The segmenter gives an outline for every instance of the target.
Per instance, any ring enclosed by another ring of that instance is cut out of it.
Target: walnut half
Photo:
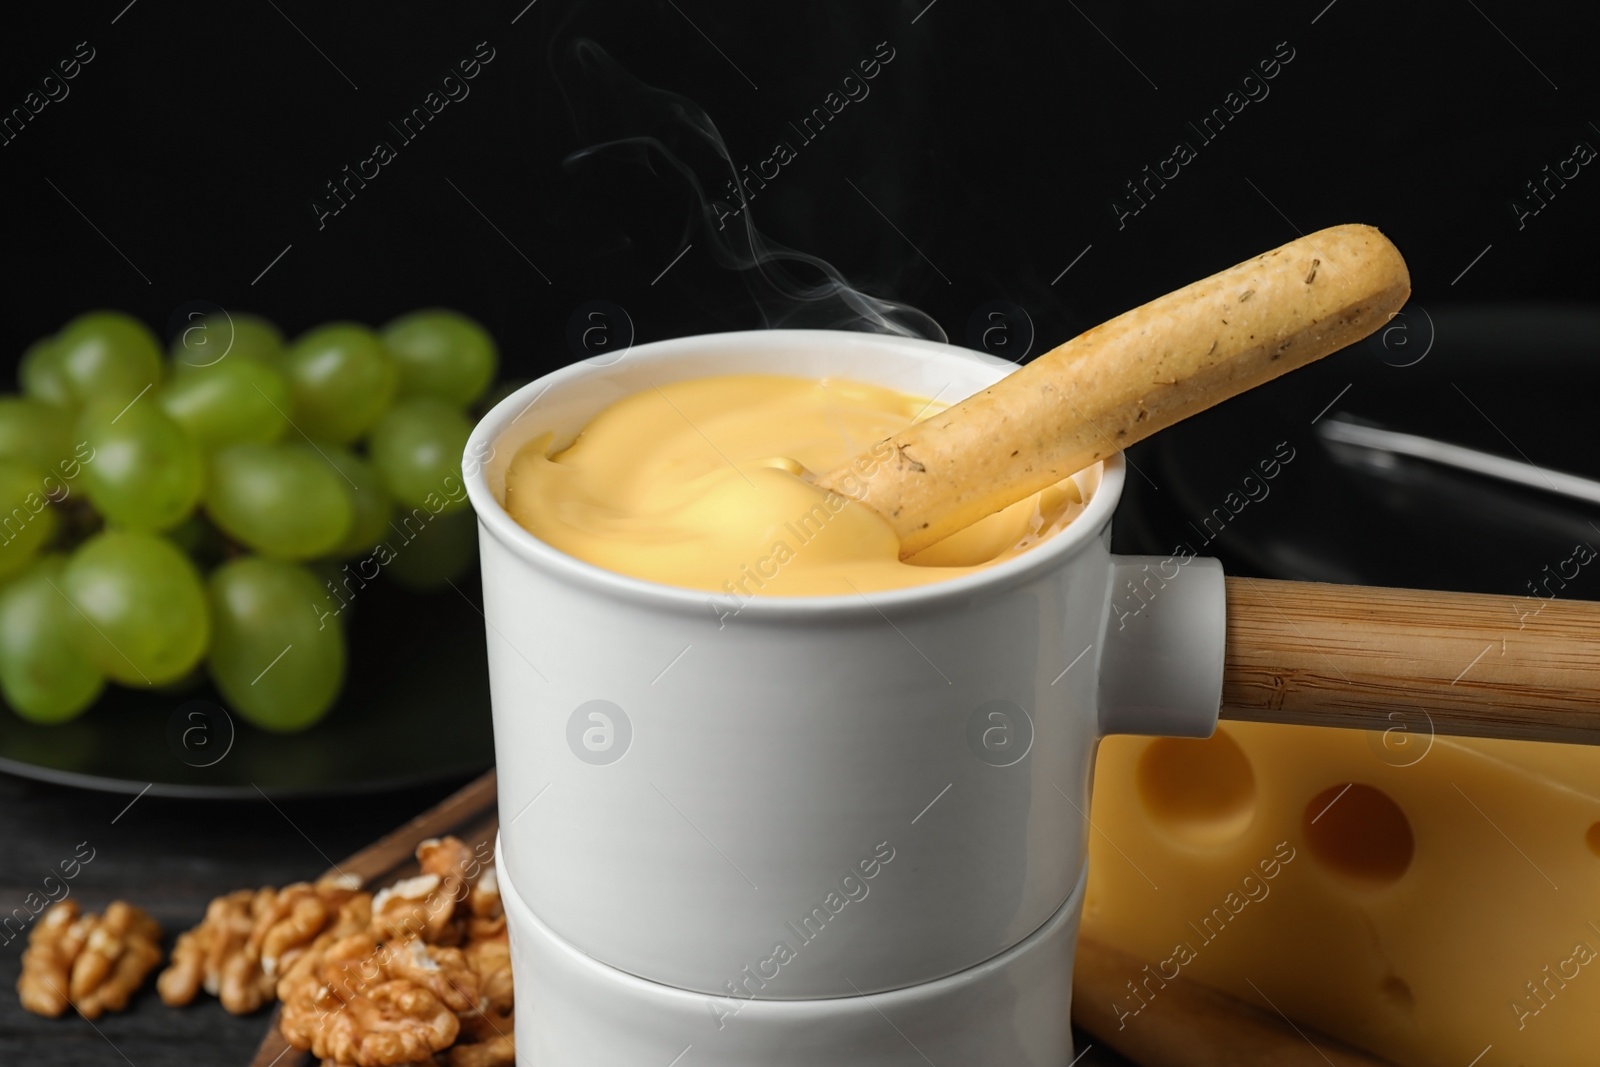
[[[290,1044],[338,1064],[359,1067],[393,1067],[415,1064],[453,1044],[461,1028],[455,1011],[468,1010],[478,997],[478,981],[458,950],[426,945],[418,940],[382,942],[370,932],[333,940],[320,939],[287,970],[278,988],[282,1004],[280,1031]]]
[[[32,1013],[55,1018],[72,1006],[90,1020],[108,1011],[120,1011],[161,958],[159,926],[141,909],[117,900],[101,915],[82,915],[75,901],[61,901],[48,910],[31,933],[17,987],[23,1006]]]

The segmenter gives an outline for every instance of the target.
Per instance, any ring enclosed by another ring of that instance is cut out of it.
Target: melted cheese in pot
[[[686,381],[641,391],[596,414],[572,444],[554,451],[548,435],[530,442],[514,457],[506,475],[506,509],[519,524],[562,552],[617,573],[736,597],[850,595],[925,584],[967,574],[1014,557],[1065,526],[1083,507],[1083,493],[1071,477],[996,514],[903,562],[892,529],[868,508],[810,484],[804,472],[829,473],[879,444],[885,462],[897,461],[884,439],[943,406],[887,389],[853,381],[742,374]]]

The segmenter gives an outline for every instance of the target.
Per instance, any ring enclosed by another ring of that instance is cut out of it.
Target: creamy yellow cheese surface
[[[571,444],[553,453],[549,436],[533,440],[515,455],[506,475],[506,508],[516,521],[548,544],[589,563],[635,577],[737,597],[847,595],[918,585],[963,575],[1013,557],[1065,526],[1082,509],[1083,495],[1071,477],[901,562],[894,531],[867,507],[818,488],[803,477],[838,469],[919,418],[942,410],[941,404],[848,380],[744,375],[691,380],[644,390],[613,404],[595,416]],[[885,447],[881,462],[896,462],[892,448]]]
[[[1205,741],[1116,737],[1103,741],[1097,763],[1084,934],[1128,951],[1145,962],[1112,1006],[1122,1027],[1160,1026],[1163,982],[1181,974],[1344,1039],[1407,1067],[1600,1064],[1600,747],[1428,737],[1420,714],[1410,728],[1389,733],[1228,722]]]

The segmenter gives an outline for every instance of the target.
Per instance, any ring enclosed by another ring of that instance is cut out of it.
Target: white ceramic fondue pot
[[[899,1065],[1063,1067],[1073,1058],[1068,1020],[1073,946],[1083,891],[1093,759],[1099,737],[1115,732],[1207,736],[1214,730],[1221,692],[1225,599],[1216,561],[1112,557],[1108,526],[1125,477],[1120,457],[1077,475],[1087,508],[1066,530],[1006,563],[940,584],[853,596],[751,599],[670,587],[605,571],[553,549],[517,525],[503,509],[505,469],[521,444],[548,432],[560,448],[611,401],[666,382],[737,372],[851,378],[951,403],[1003,377],[1013,365],[953,346],[866,333],[765,331],[683,338],[641,346],[606,361],[574,364],[530,384],[500,403],[473,431],[464,468],[479,521],[501,816],[499,875],[510,927],[517,1000],[519,1061],[546,1067],[895,1067]],[[1114,593],[1140,610],[1111,610]]]

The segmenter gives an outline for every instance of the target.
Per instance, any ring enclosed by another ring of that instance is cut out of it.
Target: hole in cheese
[[[1588,828],[1585,838],[1587,844],[1590,849],[1596,856],[1600,856],[1600,822],[1596,822]]]
[[[1136,777],[1139,796],[1155,822],[1178,838],[1198,844],[1213,845],[1244,832],[1253,817],[1256,803],[1256,783],[1249,760],[1236,742],[1222,729],[1207,739],[1160,738],[1148,744],[1139,762]]]
[[[1312,855],[1328,870],[1351,881],[1374,887],[1393,883],[1405,874],[1414,856],[1414,840],[1409,821],[1397,803],[1377,788],[1358,783],[1341,783],[1323,791],[1309,801],[1303,816],[1303,832]]]

